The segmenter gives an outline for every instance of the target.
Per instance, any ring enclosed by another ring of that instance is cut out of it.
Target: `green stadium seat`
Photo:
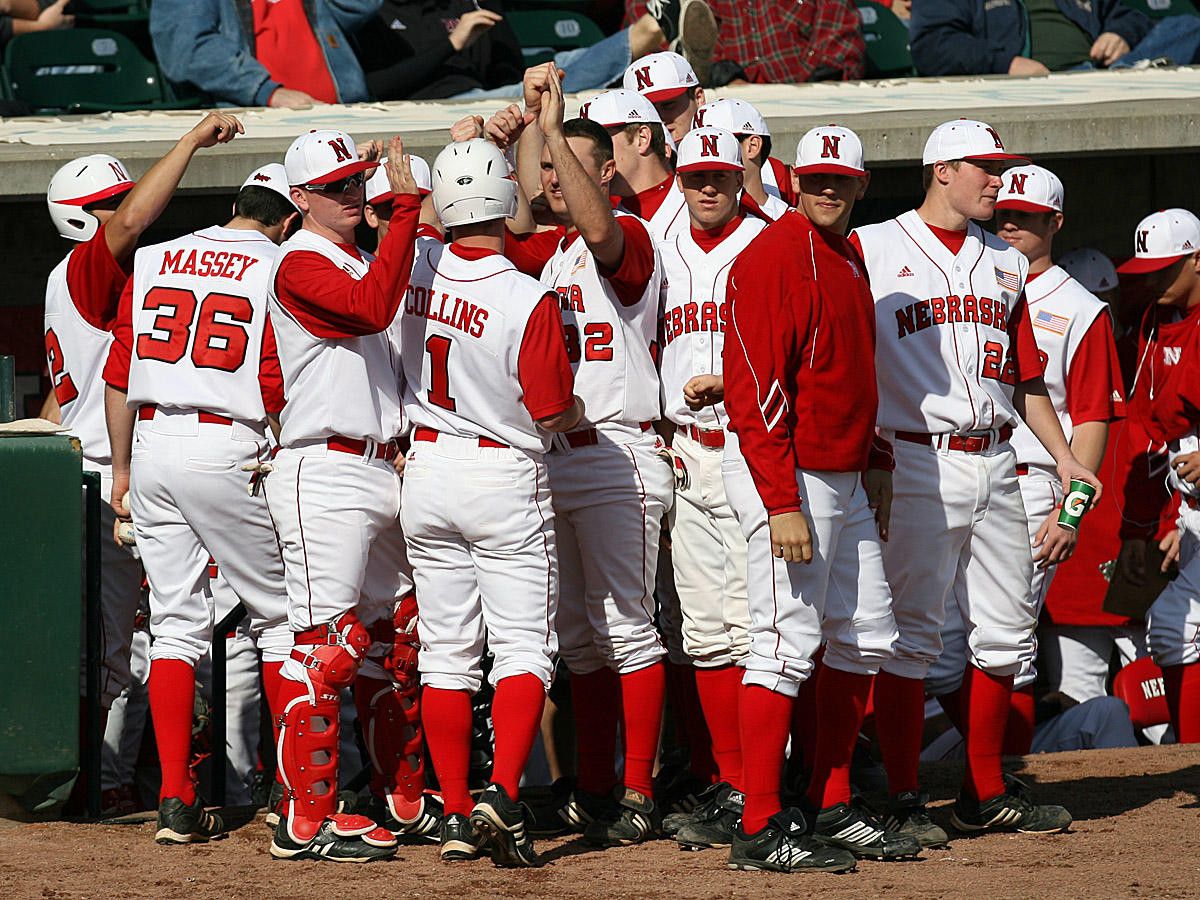
[[[1200,9],[1189,0],[1124,0],[1126,5],[1143,13],[1152,18],[1161,18],[1169,16],[1185,15],[1200,16]]]
[[[907,26],[887,7],[872,0],[859,0],[857,6],[867,53],[867,75],[871,78],[903,77],[916,74],[909,48],[909,35]]]
[[[591,46],[604,38],[604,34],[596,23],[581,13],[559,8],[548,8],[540,10],[512,10],[505,16],[522,47],[526,65],[531,66],[552,60],[556,52]]]
[[[14,99],[22,100],[39,111],[94,112],[145,109],[175,109],[192,107],[195,101],[177,99],[156,65],[145,58],[125,35],[107,29],[80,29],[30,33],[15,37],[5,50],[4,76]]]

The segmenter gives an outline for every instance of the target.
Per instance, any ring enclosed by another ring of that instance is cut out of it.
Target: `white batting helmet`
[[[47,190],[47,203],[51,219],[62,237],[80,242],[89,240],[98,231],[99,221],[95,215],[85,209],[87,205],[111,198],[130,190],[134,185],[122,163],[111,155],[95,154],[75,159],[61,167],[52,177]]]
[[[499,149],[488,141],[477,138],[467,141],[450,143],[439,153],[432,166],[432,193],[434,206],[439,219],[445,228],[515,216],[517,207],[517,184],[510,179],[507,161]]]

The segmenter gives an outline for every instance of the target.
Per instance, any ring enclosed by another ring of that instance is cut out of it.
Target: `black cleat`
[[[856,868],[855,856],[844,850],[824,845],[806,834],[806,826],[802,813],[795,809],[786,809],[772,816],[764,828],[754,834],[746,835],[739,825],[734,831],[728,867],[737,870],[763,870],[781,872],[849,872]]]
[[[441,827],[440,840],[440,856],[443,861],[452,862],[474,859],[478,856],[483,839],[471,823],[467,816],[456,813],[444,817]]]
[[[280,819],[279,808],[283,801],[284,795],[284,786],[277,781],[273,781],[270,788],[266,809],[265,824],[269,827],[273,829],[278,826]]]
[[[271,856],[278,859],[295,860],[325,860],[335,862],[363,863],[390,858],[396,853],[396,840],[390,833],[365,816],[336,814],[324,820],[313,837],[305,842],[296,841],[289,835],[286,818],[282,817],[270,847]]]
[[[492,860],[498,867],[537,867],[541,862],[526,828],[526,807],[511,800],[504,788],[497,784],[491,784],[483,791],[470,816],[470,824],[480,835],[482,842],[489,846]]]
[[[722,783],[724,789],[719,793],[717,801],[697,812],[691,822],[685,824],[675,835],[675,839],[684,850],[696,850],[708,848],[732,846],[733,832],[740,824],[744,806],[744,795],[739,791],[733,790],[728,784]]]
[[[946,832],[932,821],[926,809],[927,797],[914,791],[899,794],[892,798],[882,819],[882,824],[887,831],[915,838],[922,848],[944,847],[950,842]]]
[[[441,801],[436,797],[426,794],[421,797],[421,805],[414,815],[407,819],[399,817],[392,803],[390,795],[384,796],[372,795],[363,813],[379,825],[392,833],[397,840],[406,843],[421,843],[438,842],[444,813]]]
[[[917,838],[911,835],[886,831],[881,823],[859,806],[841,803],[822,809],[817,816],[813,836],[816,840],[829,846],[844,849],[861,859],[892,860],[916,858],[920,852],[921,846]]]
[[[206,811],[198,796],[191,805],[185,805],[180,798],[166,798],[159,804],[155,842],[166,845],[200,843],[227,837],[228,830],[220,817]]]
[[[1034,805],[1027,800],[1007,792],[985,802],[972,800],[960,795],[955,803],[952,815],[952,824],[957,830],[970,833],[989,831],[1013,831],[1035,834],[1059,833],[1068,830],[1073,818],[1065,808],[1055,805]]]
[[[594,821],[584,832],[584,840],[588,843],[599,846],[628,845],[640,843],[661,837],[661,815],[653,800],[637,791],[627,788],[618,788],[622,793],[618,801],[618,810],[615,818]]]
[[[611,796],[594,795],[578,790],[574,790],[548,804],[542,804],[530,810],[529,830],[532,835],[542,837],[556,836],[571,832],[581,833],[595,821],[613,819],[617,814],[617,806]]]

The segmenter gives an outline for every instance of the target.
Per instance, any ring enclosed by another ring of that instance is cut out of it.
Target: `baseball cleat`
[[[372,819],[380,826],[390,831],[397,840],[407,843],[438,842],[443,816],[443,809],[440,799],[428,794],[422,795],[418,807],[411,817],[405,819],[399,815],[391,794],[384,796],[372,795],[364,812],[366,816]]]
[[[278,826],[280,818],[279,808],[282,803],[284,796],[284,790],[283,785],[276,781],[271,784],[266,811],[265,824],[272,829]]]
[[[531,835],[542,837],[556,836],[570,832],[582,833],[592,822],[614,818],[617,813],[616,803],[611,796],[599,796],[575,789],[556,802],[531,811],[529,830]]]
[[[324,860],[333,862],[364,863],[394,857],[397,848],[396,841],[390,831],[379,826],[367,816],[335,814],[322,822],[312,838],[303,842],[293,839],[288,832],[287,820],[282,815],[270,848],[270,855],[276,859],[295,860]]]
[[[720,803],[732,787],[726,782],[718,782],[711,785],[698,795],[695,807],[689,812],[675,812],[667,814],[663,819],[662,828],[664,836],[673,837],[679,832],[682,827],[709,814],[716,805]]]
[[[226,837],[228,830],[220,816],[207,812],[204,808],[201,800],[198,796],[191,805],[185,805],[180,798],[168,798],[161,801],[158,811],[155,841],[163,845],[201,843]]]
[[[693,813],[704,800],[712,795],[713,784],[686,771],[659,789],[656,785],[655,794],[662,799],[661,807],[673,814],[682,813],[686,814]]]
[[[479,833],[483,845],[488,846],[494,864],[501,867],[538,867],[541,862],[526,828],[526,807],[512,800],[503,787],[497,784],[491,784],[483,791],[470,816],[469,823]]]
[[[732,846],[733,832],[740,824],[744,806],[744,795],[739,791],[734,790],[726,783],[721,783],[722,790],[718,793],[716,801],[696,812],[691,821],[683,825],[674,836],[682,850],[697,850],[709,848]]]
[[[615,818],[594,821],[584,831],[584,842],[599,846],[630,845],[661,837],[661,814],[652,799],[632,789],[618,787],[617,791],[622,791]]]
[[[882,819],[882,824],[887,831],[915,838],[922,848],[945,847],[949,842],[949,838],[945,830],[933,823],[926,809],[927,798],[915,791],[909,791],[897,795],[890,800],[886,811]]]
[[[821,810],[816,817],[813,837],[821,843],[846,850],[861,859],[892,860],[916,858],[922,849],[917,838],[911,835],[884,830],[883,825],[859,806],[843,803],[839,803]]]
[[[987,801],[977,801],[960,795],[955,803],[952,815],[952,825],[959,831],[970,833],[989,831],[1013,831],[1035,834],[1059,833],[1068,830],[1073,818],[1065,808],[1055,805],[1034,805],[1027,800],[1006,792]]]
[[[855,856],[847,851],[822,844],[806,834],[806,826],[802,813],[795,809],[788,809],[772,815],[764,828],[753,834],[745,834],[739,825],[734,829],[728,867],[737,870],[761,870],[790,873],[797,872],[849,872],[856,868]]]
[[[452,862],[474,859],[478,856],[483,839],[470,822],[467,816],[456,813],[445,817],[441,825],[440,840],[440,856],[443,861]]]

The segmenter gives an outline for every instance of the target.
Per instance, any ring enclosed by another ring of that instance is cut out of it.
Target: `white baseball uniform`
[[[1174,468],[1175,461],[1179,456],[1200,451],[1200,432],[1194,429],[1189,435],[1168,442],[1170,467],[1167,482],[1182,498],[1177,523],[1180,533],[1179,573],[1159,595],[1150,608],[1146,617],[1148,643],[1155,662],[1161,667],[1192,664],[1200,661],[1200,552],[1200,487],[1183,480]]]
[[[725,293],[730,269],[741,251],[767,226],[763,220],[748,216],[718,244],[701,246],[690,228],[659,244],[667,284],[660,324],[660,375],[664,416],[677,427],[672,445],[688,469],[688,484],[677,492],[670,520],[674,577],[682,619],[683,649],[693,663],[704,668],[738,663],[749,650],[749,613],[746,589],[746,542],[727,499],[721,473],[722,458],[727,449],[727,419],[723,403],[696,411],[687,408],[682,389],[692,377],[702,374],[720,374],[728,310]]]
[[[556,437],[547,456],[556,521],[560,571],[559,650],[571,672],[585,674],[607,666],[621,673],[634,672],[658,660],[665,653],[654,625],[654,590],[661,518],[671,504],[673,481],[671,471],[656,454],[662,443],[649,428],[659,414],[659,381],[650,346],[655,341],[662,274],[661,263],[644,221],[618,211],[615,219],[626,235],[626,252],[619,270],[604,274],[581,236],[559,242],[539,280],[553,287],[559,296],[569,358],[575,371],[575,394],[584,401],[587,426]]]
[[[51,273],[47,282],[44,324],[47,365],[61,412],[61,424],[82,442],[84,470],[101,474],[101,533],[111,534],[116,515],[109,505],[112,486],[111,453],[105,419],[103,369],[112,339],[111,329],[127,274],[108,251],[103,224],[92,238],[75,246]],[[107,709],[131,682],[130,665],[131,644],[141,584],[141,566],[131,551],[108,540],[101,540],[102,677],[101,682],[101,706]],[[86,666],[80,663],[80,689],[83,693]]]
[[[496,661],[488,678],[494,684],[511,675],[531,672],[549,688],[557,645],[554,627],[558,588],[553,506],[544,455],[550,439],[534,422],[563,412],[573,404],[572,379],[563,343],[558,297],[497,253],[421,239],[399,326],[405,378],[404,409],[415,429],[403,479],[402,521],[421,605],[419,632],[422,644],[418,662],[423,683],[437,689],[479,691],[485,640]]]
[[[1107,306],[1056,265],[1027,279],[1025,293],[1033,330],[1045,371],[1043,377],[1066,438],[1071,440],[1074,422],[1108,421],[1123,414],[1122,382]],[[1043,522],[1062,504],[1061,485],[1055,462],[1027,425],[1020,421],[1011,436],[1031,546]],[[942,631],[943,653],[926,678],[928,691],[937,696],[958,687],[966,661],[966,633],[955,602],[950,601],[947,608],[945,625]],[[1035,614],[1039,615],[1057,567],[1034,568],[1029,590]],[[1016,689],[1031,685],[1036,677],[1037,636],[1014,682]]]
[[[953,598],[967,624],[970,661],[995,675],[1015,674],[1031,651],[1036,618],[1028,588],[1032,575],[1032,556],[1013,449],[1008,440],[1019,419],[1012,402],[1013,385],[1043,372],[1022,293],[1029,264],[1021,253],[971,222],[956,254],[912,210],[893,220],[856,230],[876,304],[879,423],[883,436],[894,440],[895,465],[890,537],[883,554],[900,635],[895,656],[883,669],[903,678],[923,679],[941,651],[946,604]]]
[[[622,198],[622,208],[627,211],[642,218],[646,222],[654,241],[665,241],[687,231],[690,225],[690,219],[684,195],[678,184],[677,179],[673,173],[668,179],[652,188],[641,192],[633,198]]]
[[[110,385],[126,390],[128,406],[138,411],[130,470],[130,501],[139,548],[151,588],[152,659],[180,659],[194,665],[208,650],[213,622],[211,606],[204,600],[210,554],[251,615],[251,627],[267,662],[282,662],[291,651],[291,634],[286,625],[282,562],[265,498],[246,496],[247,475],[240,467],[267,459],[266,418],[283,404],[266,305],[267,282],[279,248],[258,231],[211,227],[169,242],[140,249],[135,255],[133,275],[124,292],[105,378]]]

